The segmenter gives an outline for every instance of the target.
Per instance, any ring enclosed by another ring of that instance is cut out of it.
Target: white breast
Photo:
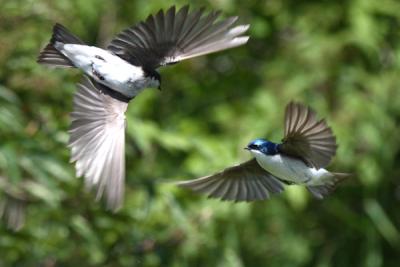
[[[312,183],[313,181],[318,179],[325,174],[330,173],[322,168],[318,170],[314,168],[309,168],[303,161],[293,158],[278,154],[269,156],[257,151],[251,151],[262,168],[269,172],[280,179],[296,183]]]

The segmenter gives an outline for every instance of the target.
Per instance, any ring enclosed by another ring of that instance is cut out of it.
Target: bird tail
[[[323,183],[319,185],[311,185],[307,186],[307,188],[314,197],[318,199],[322,199],[332,193],[335,189],[338,183],[339,183],[350,176],[352,174],[348,173],[328,173],[331,175],[323,177]]]
[[[74,67],[74,64],[64,55],[57,49],[61,47],[65,44],[84,44],[80,39],[68,31],[65,27],[60,24],[56,23],[53,28],[53,33],[52,37],[46,47],[41,51],[37,60],[38,63],[52,66],[61,67]]]

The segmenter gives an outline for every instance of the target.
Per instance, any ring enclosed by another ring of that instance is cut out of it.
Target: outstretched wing
[[[90,188],[97,187],[97,198],[99,199],[105,191],[107,205],[110,209],[115,210],[121,206],[124,190],[125,164],[124,145],[125,147],[125,112],[127,108],[127,103],[118,100],[106,94],[102,93],[99,86],[96,82],[85,76],[83,81],[78,85],[78,89],[74,96],[74,106],[72,114],[71,112],[72,123],[69,131],[70,135],[69,146],[71,149],[71,162],[76,162],[76,176],[85,176],[85,183]]]
[[[315,111],[301,104],[292,102],[287,105],[285,113],[285,135],[280,146],[281,152],[290,156],[300,158],[308,165],[317,169],[321,168],[329,164],[337,149],[336,140],[330,127],[328,127],[325,120],[317,120]]]
[[[182,60],[219,51],[239,46],[245,44],[249,37],[240,35],[245,33],[249,26],[247,25],[232,26],[239,17],[232,17],[216,22],[220,14],[220,11],[214,11],[203,17],[204,9],[197,10],[189,12],[189,6],[184,6],[177,13],[174,5],[165,12],[161,10],[155,15],[151,15],[144,21],[140,22],[134,26],[124,30],[119,34],[111,42],[107,49],[134,65],[144,66],[149,69],[156,69],[157,67],[178,62]]]
[[[210,197],[238,202],[239,201],[251,201],[268,199],[271,193],[281,193],[284,189],[282,183],[271,174],[260,167],[254,158],[241,164],[230,167],[218,173],[189,181],[183,181],[177,183],[179,186],[189,188],[193,191],[203,193]]]

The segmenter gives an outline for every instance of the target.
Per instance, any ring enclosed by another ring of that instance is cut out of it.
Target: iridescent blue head
[[[248,144],[246,148],[247,149],[251,151],[259,151],[266,155],[274,155],[279,153],[279,145],[264,139],[255,139]]]

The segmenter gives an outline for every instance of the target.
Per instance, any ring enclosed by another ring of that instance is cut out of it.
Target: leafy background
[[[50,38],[52,24],[61,22],[88,43],[104,47],[115,33],[157,11],[175,4],[181,8],[185,1],[29,0],[0,0],[0,212],[4,221],[0,225],[0,266],[305,266],[398,266],[400,259],[399,207],[400,199],[400,156],[399,152],[400,86],[400,2],[393,0],[292,1],[288,0],[242,1],[191,1],[191,6],[222,10],[225,16],[240,15],[240,23],[251,23],[251,41],[243,47],[189,61],[161,70],[163,77],[163,91],[147,90],[131,103],[128,111],[126,196],[123,209],[114,214],[105,210],[103,203],[94,202],[94,193],[85,191],[82,180],[76,178],[66,145],[72,97],[81,75],[77,70],[52,70],[35,63],[38,53]],[[281,195],[264,202],[236,204],[207,199],[175,187],[171,182],[206,175],[251,157],[242,148],[251,140],[260,136],[279,142],[283,129],[282,120],[284,107],[291,100],[301,101],[313,107],[333,128],[340,146],[336,157],[329,169],[354,173],[353,178],[342,184],[332,196],[322,201],[316,201],[303,187],[291,186]]]

